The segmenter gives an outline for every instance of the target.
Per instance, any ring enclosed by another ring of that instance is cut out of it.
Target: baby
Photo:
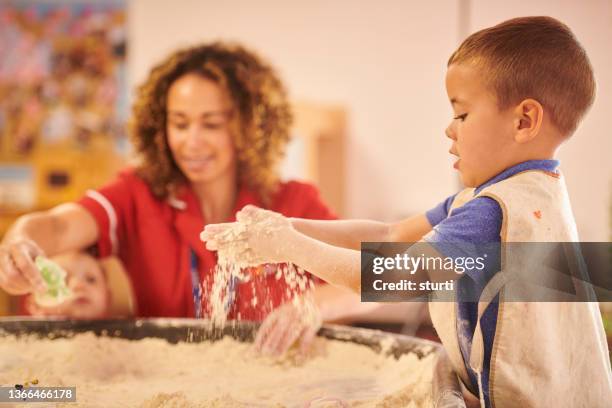
[[[96,319],[108,317],[111,298],[110,290],[107,285],[106,273],[101,264],[93,257],[85,252],[70,252],[53,257],[52,260],[67,272],[66,283],[72,294],[67,300],[56,306],[44,307],[35,302],[35,295],[29,295],[26,301],[26,309],[33,316],[55,316],[76,319]]]

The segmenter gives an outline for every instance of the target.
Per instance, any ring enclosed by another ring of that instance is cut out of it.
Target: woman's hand
[[[56,317],[72,319],[94,319],[99,318],[102,316],[94,315],[88,315],[87,312],[91,307],[91,301],[87,299],[88,303],[82,303],[84,298],[71,297],[60,303],[55,305],[42,305],[36,302],[35,294],[27,297],[25,304],[25,309],[30,315],[38,317]]]
[[[12,295],[21,295],[34,292],[44,292],[47,288],[45,283],[34,261],[37,256],[44,255],[44,251],[33,241],[28,239],[18,238],[5,243],[0,244],[0,287],[8,293]]]
[[[36,302],[33,295],[28,296],[25,302],[25,308],[30,315],[38,317],[60,317],[67,318],[71,317],[72,311],[73,311],[68,302],[62,303],[58,305],[50,306],[42,306],[37,303]]]
[[[249,205],[236,214],[237,222],[233,223],[207,225],[200,237],[206,244],[206,249],[218,251],[220,260],[227,257],[230,262],[238,262],[247,266],[251,266],[268,263],[275,263],[290,262],[291,239],[293,235],[297,233],[293,228],[289,219],[278,213]]]
[[[308,351],[322,323],[321,316],[317,307],[310,299],[300,297],[284,304],[269,314],[260,327],[256,335],[254,343],[255,350],[263,355],[274,357],[279,357],[284,355],[294,344],[297,345],[298,352],[300,356],[304,356]]]

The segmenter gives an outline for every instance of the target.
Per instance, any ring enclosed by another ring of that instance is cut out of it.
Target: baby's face
[[[80,253],[74,253],[55,257],[53,260],[66,270],[67,274],[67,284],[73,293],[73,297],[62,305],[63,314],[75,319],[92,319],[104,317],[108,310],[110,300],[105,275],[99,263],[92,257],[86,254]]]
[[[446,130],[446,134],[453,142],[449,152],[459,158],[453,166],[460,172],[461,180],[466,187],[477,187],[490,179],[511,165],[512,161],[511,154],[514,134],[513,117],[511,109],[499,111],[495,95],[486,87],[480,69],[466,64],[453,64],[448,69],[446,77],[446,86],[447,92],[455,116]]]

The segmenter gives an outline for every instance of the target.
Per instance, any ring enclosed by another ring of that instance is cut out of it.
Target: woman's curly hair
[[[199,74],[218,83],[228,91],[234,107],[235,130],[232,134],[238,162],[238,184],[247,186],[258,193],[264,205],[268,205],[278,183],[277,165],[284,154],[286,145],[289,140],[292,115],[285,88],[273,69],[256,54],[236,44],[217,42],[178,50],[160,64],[153,68],[144,84],[138,88],[136,100],[133,106],[133,115],[130,124],[130,137],[140,161],[136,168],[137,174],[147,182],[155,196],[161,199],[168,197],[175,189],[187,180],[175,162],[167,143],[166,130],[168,90],[175,80],[188,73]]]

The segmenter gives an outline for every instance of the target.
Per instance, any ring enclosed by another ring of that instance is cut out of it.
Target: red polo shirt
[[[147,184],[135,174],[133,169],[124,170],[113,182],[96,191],[91,190],[78,202],[92,214],[98,224],[99,236],[97,247],[100,258],[114,254],[121,260],[132,281],[139,317],[193,317],[195,313],[190,266],[190,252],[194,251],[198,259],[200,280],[203,287],[202,305],[205,318],[211,309],[208,294],[212,285],[213,269],[216,263],[216,254],[205,249],[204,243],[200,241],[199,235],[206,224],[194,192],[187,188],[177,197],[169,200],[159,200],[153,196]],[[284,279],[276,280],[273,273],[262,273],[249,281],[240,283],[237,288],[235,300],[230,311],[230,318],[249,320],[262,320],[273,308],[286,301],[289,289]],[[316,188],[308,184],[292,181],[281,185],[268,208],[286,216],[314,219],[335,219],[334,215],[322,202]],[[235,213],[248,204],[262,205],[255,192],[243,188],[238,192]],[[258,302],[252,302],[255,293]]]

